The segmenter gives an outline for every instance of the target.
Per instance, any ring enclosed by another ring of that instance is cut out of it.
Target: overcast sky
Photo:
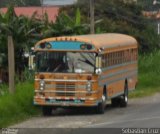
[[[43,4],[46,5],[68,5],[72,4],[78,0],[43,0]]]

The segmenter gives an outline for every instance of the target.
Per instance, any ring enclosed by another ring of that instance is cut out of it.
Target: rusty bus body
[[[60,37],[54,38],[45,39],[41,41],[36,44],[34,49],[36,56],[35,90],[34,103],[35,105],[43,106],[43,114],[47,115],[51,114],[52,108],[57,107],[94,107],[98,113],[104,113],[105,105],[107,100],[111,100],[113,106],[119,105],[123,107],[127,107],[128,97],[128,92],[135,89],[137,82],[137,66],[138,48],[137,42],[134,38],[127,35],[109,33],[111,34],[102,34]]]

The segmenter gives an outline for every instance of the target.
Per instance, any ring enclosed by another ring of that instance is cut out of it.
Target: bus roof
[[[70,36],[57,37],[45,39],[39,42],[38,43],[38,44],[43,42],[56,41],[54,40],[59,41],[78,41],[87,43],[92,44],[94,45],[96,49],[105,48],[103,49],[109,48],[129,46],[131,46],[135,45],[137,48],[137,43],[136,39],[131,36],[123,34],[111,33],[108,33],[104,34],[94,34],[86,35]]]
[[[137,45],[137,43],[136,39],[135,39],[132,37],[127,35],[121,34],[111,33],[107,33],[109,34],[99,34],[87,35],[73,36],[73,38],[77,38],[77,40],[85,40],[89,43],[93,43],[91,44],[95,45],[96,48],[103,48],[101,47],[107,48],[121,46],[136,45]]]

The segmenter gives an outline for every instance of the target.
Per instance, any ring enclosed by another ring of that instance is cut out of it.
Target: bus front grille
[[[75,96],[75,84],[73,83],[56,83],[56,96],[67,96],[65,97],[70,96]]]

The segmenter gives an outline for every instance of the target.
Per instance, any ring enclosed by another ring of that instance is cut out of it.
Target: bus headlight
[[[100,75],[102,72],[101,68],[97,68],[99,69],[96,69],[95,73],[96,71],[96,74]]]
[[[42,92],[45,88],[45,82],[46,81],[42,80],[40,82],[40,89]]]
[[[90,92],[92,89],[92,83],[90,82],[88,82],[86,86],[87,91]]]

